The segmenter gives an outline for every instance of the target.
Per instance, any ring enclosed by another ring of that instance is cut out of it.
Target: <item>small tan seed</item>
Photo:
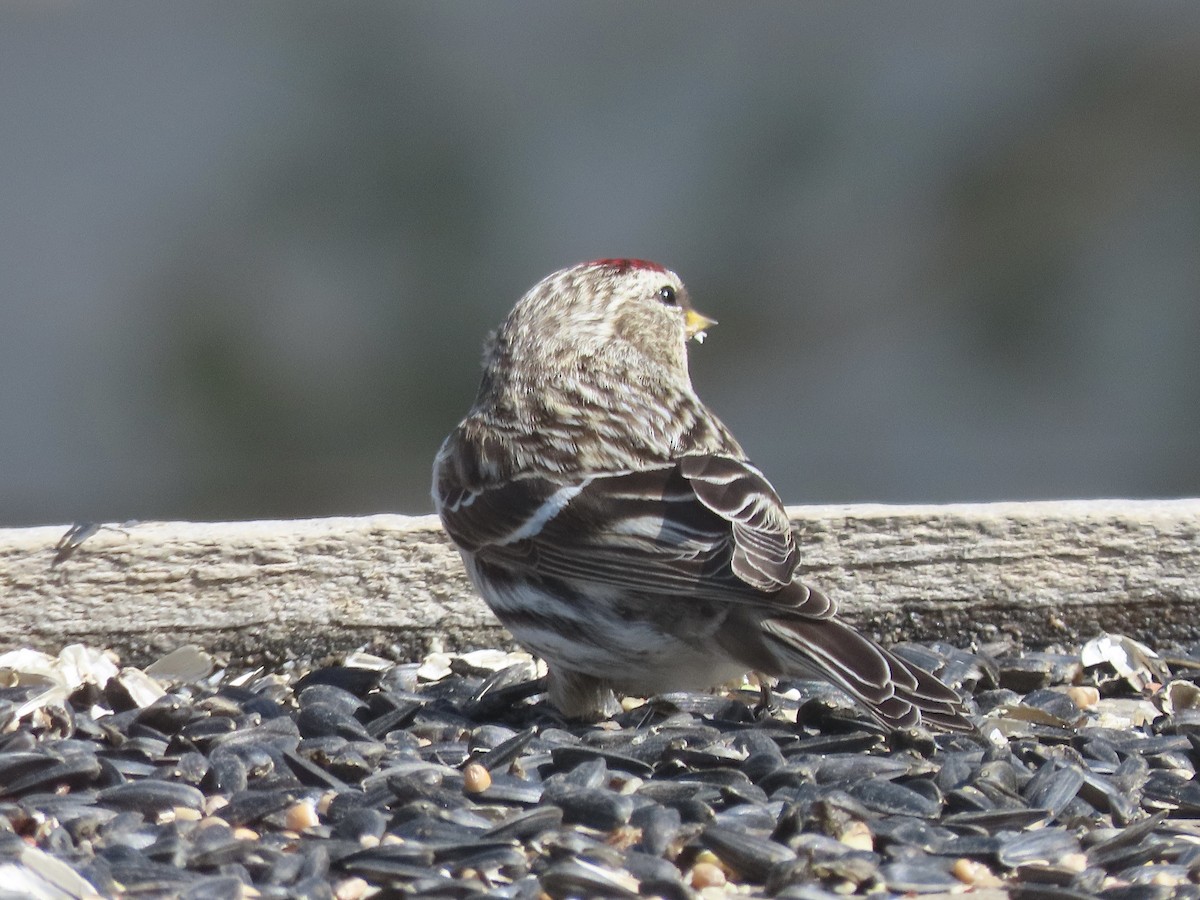
[[[727,881],[724,871],[717,865],[706,862],[698,862],[692,868],[690,876],[690,882],[693,887],[699,890],[709,887],[722,887],[726,885]]]
[[[470,763],[463,769],[464,783],[464,791],[469,794],[476,794],[485,791],[492,783],[490,772],[482,765],[478,763]]]
[[[304,800],[294,804],[288,808],[285,814],[285,825],[289,830],[300,832],[319,824],[319,817],[314,803],[308,800]]]
[[[365,896],[370,887],[369,883],[363,879],[358,877],[353,877],[345,880],[336,885],[334,892],[334,897],[338,900],[357,900]]]
[[[1098,689],[1094,686],[1082,685],[1075,685],[1067,688],[1066,692],[1069,697],[1078,708],[1085,711],[1094,710],[1099,702],[1100,696]]]
[[[984,864],[977,861],[959,857],[952,866],[951,872],[957,879],[967,885],[982,888],[994,888],[1002,885],[1002,881]]]
[[[873,836],[867,824],[859,820],[852,820],[839,836],[839,841],[845,845],[855,850],[874,851]]]

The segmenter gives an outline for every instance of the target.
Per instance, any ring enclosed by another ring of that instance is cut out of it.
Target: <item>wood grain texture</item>
[[[237,658],[312,658],[363,646],[413,658],[434,645],[456,650],[509,643],[468,583],[459,560],[434,517],[383,516],[232,523],[144,523],[103,527],[63,560],[55,552],[66,526],[0,530],[0,647],[31,646],[51,651],[75,640],[117,648],[129,662],[143,661],[181,644],[194,642]],[[805,578],[839,600],[845,617],[887,641],[944,639],[961,646],[1009,632],[1031,647],[1085,640],[1102,631],[1118,631],[1159,646],[1200,640],[1200,500],[1086,501],[925,506],[869,505],[791,508],[800,537]]]

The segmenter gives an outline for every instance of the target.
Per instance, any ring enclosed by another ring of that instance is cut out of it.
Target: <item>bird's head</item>
[[[702,341],[708,328],[717,323],[692,308],[686,288],[676,274],[655,263],[634,259],[601,259],[560,270],[544,278],[518,302],[491,341],[484,367],[519,365],[542,376],[581,371],[597,376],[632,377],[689,386],[686,343],[691,338]]]

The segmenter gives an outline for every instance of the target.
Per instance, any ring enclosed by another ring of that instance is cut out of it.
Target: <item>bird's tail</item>
[[[900,658],[836,619],[832,618],[787,618],[767,619],[760,624],[764,640],[780,664],[780,674],[816,676],[834,683],[862,705],[880,723],[893,730],[922,723],[949,731],[972,731],[973,727],[963,714],[960,696],[934,676]]]

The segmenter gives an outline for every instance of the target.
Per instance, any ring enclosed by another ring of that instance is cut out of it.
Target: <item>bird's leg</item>
[[[556,666],[549,669],[549,700],[566,718],[588,721],[598,721],[620,712],[621,708],[607,682],[589,675]]]
[[[774,704],[770,678],[762,673],[756,673],[759,683],[760,698],[753,710],[754,718],[760,721],[769,717],[780,709]]]

